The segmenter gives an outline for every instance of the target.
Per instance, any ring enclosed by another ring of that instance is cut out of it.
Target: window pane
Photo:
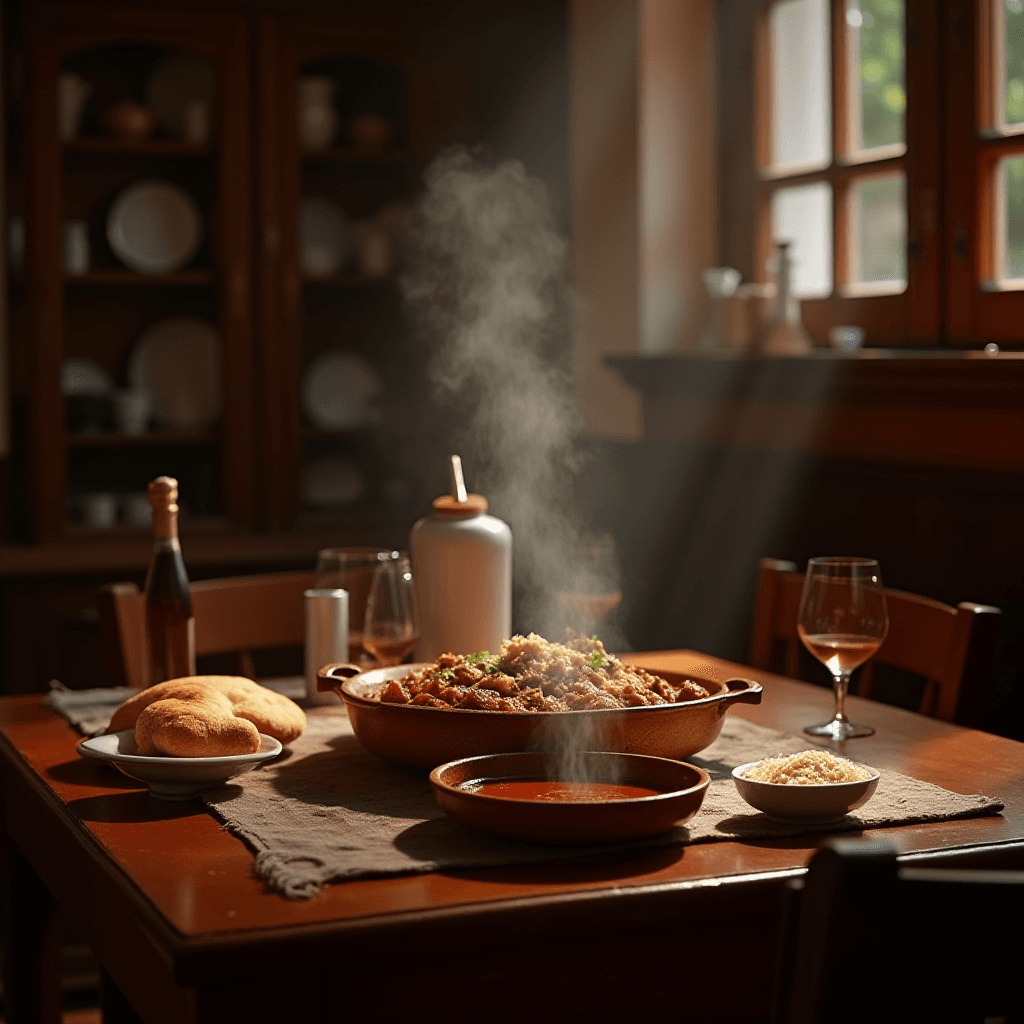
[[[829,183],[819,182],[814,184],[777,189],[772,196],[772,240],[788,240],[792,242],[791,253],[794,261],[793,286],[794,294],[801,297],[821,297],[829,294],[832,289],[832,213],[833,193]]]
[[[1003,125],[1010,126],[1024,123],[1024,2],[1020,0],[1005,0],[1002,4],[1003,30],[1003,45],[1005,66],[1001,79],[1004,92],[1002,108],[999,112]]]
[[[905,84],[904,75],[904,13],[903,0],[847,0],[846,11],[850,101],[850,147],[854,151],[904,143]]]
[[[782,0],[771,8],[771,121],[772,125],[771,160],[776,167],[799,166],[826,166],[831,160],[831,104],[828,0]]]
[[[1002,158],[998,165],[996,173],[997,195],[996,211],[997,215],[996,235],[998,248],[996,267],[1001,279],[1024,279],[1024,156]]]
[[[849,210],[851,255],[850,264],[852,282],[906,284],[906,222],[905,179],[902,173],[860,179],[851,184],[849,192]]]

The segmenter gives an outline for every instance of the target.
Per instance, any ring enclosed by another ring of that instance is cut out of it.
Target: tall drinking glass
[[[838,740],[872,735],[873,727],[850,722],[845,713],[845,700],[851,673],[870,658],[880,647],[887,634],[888,622],[884,593],[878,561],[848,556],[809,559],[798,616],[798,633],[805,646],[833,674],[835,697],[835,712],[831,722],[805,727],[805,732]]]
[[[393,551],[387,557],[381,557],[372,581],[366,605],[363,632],[363,648],[383,667],[400,664],[414,649],[419,639],[419,626],[416,596],[409,558],[404,552]]]
[[[364,650],[363,641],[364,618],[371,585],[377,568],[382,558],[387,559],[392,555],[390,549],[362,548],[325,548],[318,552],[314,581],[315,589],[343,589],[348,592],[349,622],[348,640],[350,662],[368,667],[375,663],[372,656]]]

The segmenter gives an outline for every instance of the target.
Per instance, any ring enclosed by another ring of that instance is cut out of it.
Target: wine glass
[[[380,554],[370,587],[366,605],[363,627],[363,647],[383,667],[400,664],[407,655],[411,653],[419,639],[419,623],[414,584],[409,559],[404,552],[393,551]]]
[[[806,733],[838,740],[872,735],[873,727],[850,722],[845,713],[845,699],[852,671],[868,660],[880,647],[887,634],[888,622],[884,592],[878,562],[872,559],[849,557],[828,557],[809,559],[798,615],[798,633],[805,646],[833,674],[835,695],[835,714],[830,722],[804,728]]]
[[[373,660],[363,648],[364,617],[369,593],[375,572],[381,560],[390,558],[393,553],[389,550],[373,548],[325,548],[318,552],[314,581],[314,589],[343,589],[349,593],[349,660],[354,663],[369,666]]]

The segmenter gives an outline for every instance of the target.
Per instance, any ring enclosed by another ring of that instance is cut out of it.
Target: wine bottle
[[[175,479],[162,475],[149,483],[148,494],[153,513],[153,552],[146,579],[145,591],[147,641],[147,685],[195,674],[195,624],[188,581],[180,549],[177,524],[178,508],[178,485]]]

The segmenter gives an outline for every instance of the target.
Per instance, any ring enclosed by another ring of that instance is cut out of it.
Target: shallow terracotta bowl
[[[512,839],[546,843],[585,843],[619,841],[656,836],[692,818],[701,807],[710,779],[708,773],[692,765],[657,757],[601,752],[577,752],[568,757],[555,753],[532,752],[491,755],[461,759],[436,767],[429,776],[439,805],[448,815],[478,829]],[[590,781],[644,787],[660,791],[656,795],[621,799],[582,801],[556,801],[512,798],[478,792],[461,787],[476,780],[508,780],[528,777],[559,781],[578,778],[581,773]]]

